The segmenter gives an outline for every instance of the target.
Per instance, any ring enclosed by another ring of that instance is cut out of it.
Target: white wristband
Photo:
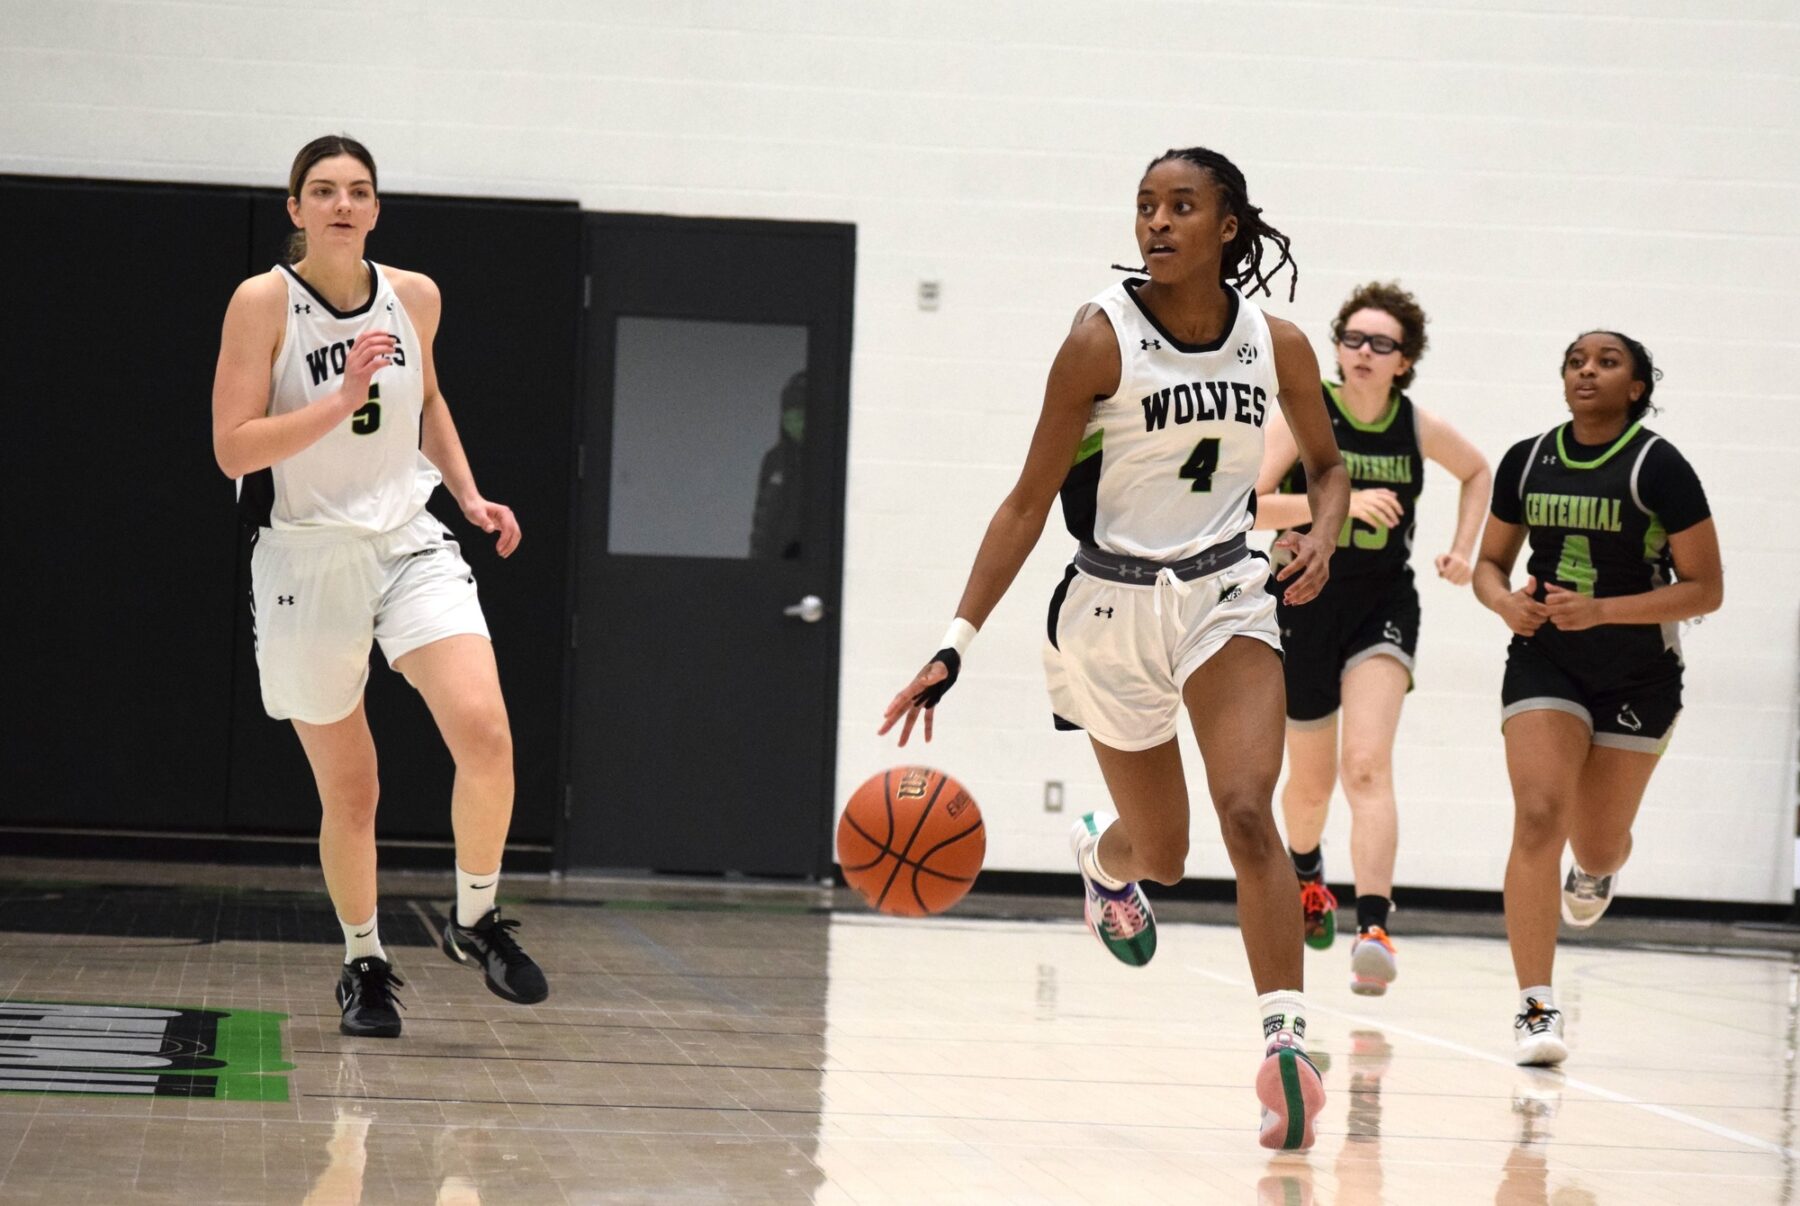
[[[978,630],[965,619],[958,617],[950,625],[940,643],[940,648],[954,649],[960,657],[966,657],[967,650],[972,643]]]

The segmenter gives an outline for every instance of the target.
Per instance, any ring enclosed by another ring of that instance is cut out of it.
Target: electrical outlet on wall
[[[1044,788],[1044,808],[1046,812],[1057,813],[1063,811],[1064,797],[1063,783],[1059,781],[1046,781]]]

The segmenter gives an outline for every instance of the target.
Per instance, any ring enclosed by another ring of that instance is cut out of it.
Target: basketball
[[[955,905],[974,883],[985,857],[985,832],[979,808],[961,784],[940,770],[902,765],[869,777],[850,797],[837,829],[837,851],[845,881],[876,909],[894,915],[914,917],[940,913]]]

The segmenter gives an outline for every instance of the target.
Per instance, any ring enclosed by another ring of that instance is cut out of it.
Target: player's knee
[[[378,783],[372,775],[343,778],[320,786],[321,805],[327,822],[343,828],[373,829],[379,797]]]
[[[1342,756],[1341,776],[1346,792],[1360,794],[1378,790],[1391,784],[1391,759],[1385,752],[1352,747],[1345,750]]]
[[[1166,886],[1171,886],[1179,882],[1184,876],[1189,845],[1188,836],[1184,833],[1163,838],[1153,846],[1145,846],[1135,850],[1140,864],[1142,877]]]
[[[1281,851],[1280,839],[1274,824],[1268,794],[1245,790],[1224,793],[1215,797],[1215,806],[1219,819],[1222,838],[1234,863],[1247,858],[1253,860]]]
[[[484,712],[459,726],[458,738],[454,752],[459,768],[494,773],[511,770],[513,749],[509,722],[502,708]]]
[[[1513,843],[1516,848],[1535,850],[1550,846],[1560,849],[1567,836],[1565,819],[1568,811],[1563,800],[1556,794],[1548,792],[1523,792],[1515,796],[1515,819]]]

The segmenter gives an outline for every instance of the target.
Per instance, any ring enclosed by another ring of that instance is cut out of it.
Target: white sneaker
[[[1515,1062],[1522,1066],[1553,1066],[1562,1063],[1568,1057],[1568,1049],[1563,1036],[1563,1015],[1559,1010],[1545,1006],[1535,998],[1528,998],[1526,1009],[1515,1017]]]
[[[1397,978],[1397,959],[1393,944],[1383,928],[1372,926],[1368,930],[1359,932],[1352,950],[1351,992],[1360,995],[1378,996],[1385,994],[1389,985]]]
[[[1561,914],[1565,922],[1574,927],[1587,927],[1593,925],[1604,913],[1612,901],[1617,873],[1594,877],[1582,870],[1578,864],[1572,864],[1562,891]]]

